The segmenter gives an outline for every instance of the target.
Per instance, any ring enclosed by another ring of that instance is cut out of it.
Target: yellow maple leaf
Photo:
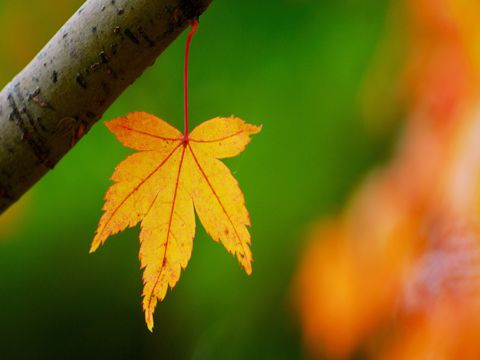
[[[91,248],[92,253],[110,236],[135,225],[141,221],[140,244],[140,259],[143,270],[143,308],[148,329],[153,330],[153,314],[158,300],[163,300],[169,287],[173,288],[180,277],[181,269],[186,267],[191,254],[195,229],[194,207],[207,233],[216,241],[220,241],[230,253],[235,255],[247,273],[251,273],[252,254],[250,248],[250,236],[247,227],[251,225],[243,194],[231,172],[219,159],[236,156],[242,152],[250,141],[250,135],[258,133],[262,128],[246,123],[237,117],[211,119],[198,126],[187,136],[157,117],[144,112],[133,112],[124,117],[117,118],[105,124],[123,145],[138,151],[119,164],[112,176],[114,183],[105,195],[104,213],[100,220]]]

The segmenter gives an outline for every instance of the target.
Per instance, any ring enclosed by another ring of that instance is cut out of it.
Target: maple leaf
[[[220,241],[228,251],[236,256],[247,274],[251,273],[252,254],[250,248],[250,236],[247,227],[251,225],[243,194],[231,172],[219,159],[233,157],[241,153],[250,141],[250,135],[258,133],[262,128],[247,123],[236,117],[224,118],[218,117],[202,123],[187,136],[157,117],[144,112],[133,112],[124,117],[115,118],[105,124],[123,145],[138,151],[119,164],[111,178],[116,183],[107,190],[103,212],[90,251],[95,251],[108,237],[136,224],[141,221],[140,244],[140,260],[143,271],[143,308],[148,329],[153,330],[153,314],[158,300],[163,300],[169,287],[173,288],[179,279],[181,270],[186,267],[191,255],[195,230],[194,208],[207,233],[216,241]]]

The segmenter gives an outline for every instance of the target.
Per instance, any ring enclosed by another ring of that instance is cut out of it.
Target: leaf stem
[[[196,33],[199,23],[197,19],[193,19],[195,20],[190,21],[191,28],[187,38],[186,45],[184,64],[184,136],[185,142],[188,142],[189,129],[188,106],[188,66],[190,45],[192,37]]]

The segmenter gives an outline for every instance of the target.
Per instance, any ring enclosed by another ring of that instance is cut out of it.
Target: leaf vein
[[[125,203],[129,198],[137,192],[140,187],[144,185],[147,180],[149,179],[157,172],[161,169],[181,145],[182,144],[178,144],[167,156],[154,170],[139,182],[127,195],[121,202],[114,210],[102,228],[102,230],[97,234],[102,235],[106,228],[117,212]]]
[[[184,147],[182,153],[176,180],[170,214],[166,236],[167,236],[164,248],[164,252],[163,257],[161,263],[161,267],[157,275],[152,288],[149,298],[147,308],[150,309],[152,300],[155,295],[155,291],[166,264],[166,258],[168,250],[169,240],[171,231],[171,227],[173,218],[173,214],[175,210],[175,206],[177,197],[177,193],[179,185],[179,181],[183,164],[185,153],[186,147]]]
[[[223,212],[227,218],[233,229],[237,239],[237,243],[241,246],[242,249],[244,254],[246,255],[247,253],[245,246],[242,241],[238,233],[238,231],[231,218],[224,206],[218,195],[213,187],[204,170],[200,164],[190,145],[188,145],[189,148],[193,158],[203,177],[207,183],[210,189],[214,195],[217,201],[222,209]]]

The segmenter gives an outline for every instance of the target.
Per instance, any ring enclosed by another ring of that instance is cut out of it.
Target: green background
[[[190,105],[192,126],[215,116],[235,115],[264,128],[242,155],[227,162],[243,189],[251,216],[254,261],[253,276],[246,276],[234,258],[210,239],[199,225],[190,262],[176,287],[156,309],[154,334],[147,331],[141,308],[141,275],[138,258],[138,226],[114,237],[94,255],[88,255],[89,245],[101,214],[104,193],[110,184],[109,178],[115,166],[130,151],[122,147],[99,121],[67,156],[22,199],[14,215],[1,223],[0,258],[0,358],[5,359],[294,359],[305,357],[301,342],[301,331],[295,315],[293,283],[308,227],[323,216],[340,211],[347,196],[372,164],[378,162],[388,151],[390,140],[369,135],[361,116],[359,100],[366,73],[385,30],[387,2],[379,0],[356,1],[284,0],[215,0],[202,19],[199,31],[192,43],[190,73]],[[82,1],[60,1],[0,0],[1,81],[3,86],[33,57]],[[178,128],[182,128],[182,72],[185,37],[184,33],[133,86],[125,92],[103,117],[109,119],[133,110],[144,110],[158,115]]]

